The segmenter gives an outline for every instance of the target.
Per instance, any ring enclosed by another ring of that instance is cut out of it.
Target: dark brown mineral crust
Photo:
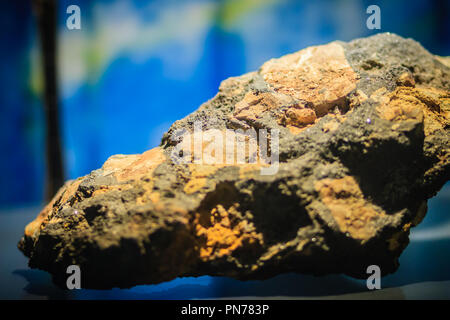
[[[18,247],[30,258],[29,266],[50,272],[58,285],[65,286],[66,267],[73,264],[81,266],[83,288],[109,288],[158,283],[182,276],[218,275],[242,279],[263,279],[287,272],[317,274],[342,273],[356,277],[366,276],[367,265],[379,265],[384,276],[397,270],[399,256],[408,243],[409,230],[422,220],[427,210],[427,202],[450,178],[449,154],[450,67],[449,58],[433,56],[417,42],[391,34],[379,34],[368,38],[313,47],[267,62],[257,71],[223,81],[216,96],[184,119],[175,122],[163,137],[161,145],[140,155],[116,155],[108,159],[103,167],[75,180],[66,183],[32,223],[27,226]],[[194,122],[201,122],[203,130],[215,129],[222,132],[238,129],[279,129],[279,169],[272,175],[261,175],[262,163],[226,164],[175,163],[171,155],[178,142],[170,138],[179,129],[194,130]]]

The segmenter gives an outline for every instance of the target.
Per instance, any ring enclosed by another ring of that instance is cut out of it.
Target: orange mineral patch
[[[317,116],[322,116],[326,114],[330,108],[343,103],[346,95],[356,88],[358,77],[349,64],[345,56],[343,47],[335,42],[330,44],[312,47],[275,59],[270,60],[261,67],[260,72],[263,76],[266,82],[273,87],[275,91],[288,95],[298,100],[302,100],[312,103]]]
[[[248,224],[246,220],[239,221],[236,219],[237,211],[239,204],[235,203],[226,210],[220,203],[208,213],[197,213],[195,220],[196,236],[205,238],[205,244],[200,247],[200,257],[203,261],[230,255],[234,251],[246,243],[251,244],[262,243],[261,236],[254,231],[249,231]],[[209,218],[209,221],[201,221],[206,219]],[[207,216],[204,214],[210,214]]]
[[[289,108],[286,112],[287,124],[290,125],[298,126],[299,127],[314,123],[316,119],[317,118],[315,113],[314,110],[307,108]]]
[[[239,120],[254,121],[262,116],[262,113],[269,110],[275,110],[281,108],[282,106],[289,105],[294,103],[294,99],[293,99],[287,95],[277,93],[263,92],[265,93],[252,92],[248,92],[240,102],[236,103],[234,112],[233,117]]]
[[[387,93],[387,91],[379,92],[375,95],[376,99],[380,104],[377,108],[380,117],[390,121],[411,120],[424,121],[424,126],[425,134],[428,134],[438,129],[442,129],[450,124],[450,92],[431,88],[421,88],[405,87],[397,87],[392,93]]]
[[[266,93],[248,92],[243,99],[235,105],[235,110],[232,117],[229,118],[232,119],[242,120],[248,123],[251,123],[262,117],[264,112],[272,110],[274,112],[279,124],[285,126],[290,129],[292,133],[297,133],[299,128],[303,129],[305,127],[311,124],[314,124],[317,118],[316,113],[313,109],[307,107],[305,102],[300,103],[295,101],[293,98],[285,94],[265,92]]]
[[[415,82],[414,78],[412,74],[408,72],[404,72],[398,77],[397,81],[396,81],[399,86],[414,87],[415,87]]]
[[[160,147],[156,147],[139,155],[118,155],[110,157],[104,164],[102,168],[105,175],[112,173],[119,182],[131,180],[137,180],[146,175],[150,175],[157,166],[166,160],[164,153]]]
[[[376,232],[375,222],[379,219],[385,216],[385,213],[366,201],[357,183],[354,178],[349,175],[341,179],[324,179],[316,182],[315,187],[319,193],[322,201],[329,209],[341,232],[348,233],[351,237],[365,241],[374,236]]]

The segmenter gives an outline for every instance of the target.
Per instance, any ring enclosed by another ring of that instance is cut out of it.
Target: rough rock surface
[[[366,276],[366,266],[377,264],[384,275],[397,270],[399,255],[408,243],[409,229],[420,222],[427,210],[427,201],[450,179],[449,152],[450,71],[448,58],[433,56],[415,41],[390,34],[381,34],[347,43],[337,42],[309,48],[267,62],[257,71],[223,81],[216,96],[184,119],[175,122],[163,137],[161,145],[140,155],[116,155],[107,160],[103,167],[66,184],[26,229],[18,247],[30,258],[29,266],[51,272],[56,283],[65,286],[67,265],[78,264],[82,272],[82,286],[86,288],[128,287],[139,284],[159,283],[181,276],[217,275],[245,279],[262,279],[286,272],[321,274],[342,273],[357,277]],[[176,164],[170,156],[178,144],[171,137],[178,128],[192,130],[196,121],[201,121],[203,130],[260,129],[279,129],[279,169],[274,175],[261,175],[259,168],[265,164]]]

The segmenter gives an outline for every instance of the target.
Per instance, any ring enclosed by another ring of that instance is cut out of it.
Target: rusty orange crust
[[[286,95],[277,93],[266,92],[262,93],[254,92],[248,92],[240,102],[236,103],[235,108],[233,115],[236,119],[241,120],[254,121],[262,116],[263,112],[271,110],[275,110],[282,107],[282,106],[287,105],[294,103],[294,99]]]
[[[288,127],[292,133],[297,132],[297,129],[302,128],[310,124],[314,124],[317,118],[315,111],[307,107],[305,103],[299,103],[287,95],[278,93],[272,93],[268,92],[262,93],[252,92],[248,92],[241,101],[235,105],[235,110],[231,119],[243,120],[251,123],[262,117],[264,112],[272,110],[274,112],[279,124]]]
[[[266,82],[273,88],[275,92],[248,92],[241,101],[236,104],[232,118],[249,122],[253,122],[262,116],[265,111],[273,110],[280,125],[286,126],[292,134],[297,134],[315,123],[318,118],[324,116],[332,109],[345,103],[345,97],[356,88],[358,77],[347,61],[342,46],[336,43],[326,45],[307,48],[296,53],[284,56],[278,59],[273,59],[267,62],[261,67],[260,72]],[[368,98],[360,92],[354,95],[359,102]],[[312,108],[306,106],[312,104]]]
[[[425,134],[427,135],[438,129],[442,129],[449,125],[450,99],[450,92],[433,88],[418,88],[402,86],[397,88],[392,92],[388,94],[386,89],[382,88],[376,91],[371,97],[381,104],[376,108],[381,118],[391,121],[410,120],[423,121]]]
[[[289,95],[298,100],[306,101],[313,104],[317,116],[322,116],[327,113],[329,109],[342,102],[344,97],[356,88],[358,77],[349,64],[345,56],[343,47],[335,42],[330,44],[312,47],[275,59],[270,60],[261,67],[260,71],[266,82],[272,86],[275,91]]]
[[[319,193],[322,201],[329,209],[341,232],[345,233],[349,233],[351,237],[364,241],[369,239],[375,235],[376,231],[374,223],[378,219],[384,217],[385,213],[380,209],[364,200],[363,194],[354,178],[349,175],[341,179],[325,179],[315,182],[315,188]]]
[[[293,125],[299,127],[301,127],[309,124],[313,124],[317,118],[315,113],[314,110],[307,108],[289,108],[286,112],[286,121],[288,125]]]
[[[157,166],[166,160],[164,153],[160,147],[156,147],[141,154],[140,155],[114,156],[108,159],[104,164],[102,168],[105,176],[111,172],[118,182],[132,180],[137,180],[146,175],[150,175]]]
[[[102,167],[104,175],[113,174],[119,182],[137,179],[145,175],[150,175],[157,166],[165,160],[165,156],[160,148],[154,148],[140,155],[116,156],[109,158]],[[34,237],[43,225],[48,222],[54,206],[76,201],[75,195],[84,176],[76,180],[66,182],[64,186],[60,188],[53,198],[39,214],[35,219],[26,226],[24,234],[28,237]],[[93,192],[92,197],[113,190],[124,190],[130,188],[132,185],[117,185],[115,186],[105,186]],[[156,199],[155,195],[152,195],[152,199]]]

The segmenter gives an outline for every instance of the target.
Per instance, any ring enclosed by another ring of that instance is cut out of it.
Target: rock
[[[175,122],[163,138],[160,146],[140,155],[119,155],[109,158],[102,167],[88,175],[66,183],[34,221],[27,226],[18,247],[30,258],[29,266],[50,272],[55,282],[64,288],[67,266],[75,264],[81,267],[83,288],[109,288],[158,283],[182,276],[218,275],[244,279],[264,279],[285,272],[317,274],[342,273],[356,277],[365,277],[368,265],[379,265],[384,276],[397,270],[399,256],[408,243],[409,230],[422,220],[427,210],[427,201],[450,179],[449,152],[450,71],[448,59],[431,55],[415,41],[390,34],[379,34],[372,37],[308,48],[267,62],[257,71],[223,81],[216,96],[184,119]],[[214,149],[218,142],[227,148]],[[185,132],[181,140],[177,135],[180,130]],[[270,175],[262,173],[271,167]]]

